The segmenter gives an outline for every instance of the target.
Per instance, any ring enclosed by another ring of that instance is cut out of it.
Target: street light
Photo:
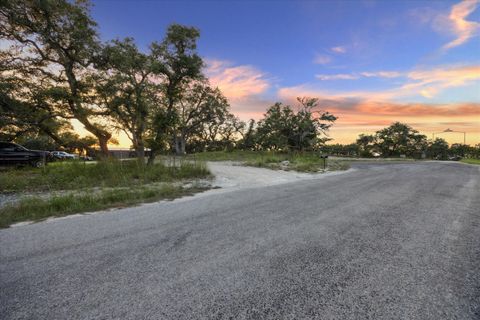
[[[466,132],[452,130],[449,128],[448,128],[443,131],[435,133],[436,132],[432,133],[432,137],[434,141],[435,137],[435,134],[446,133],[455,132],[459,133],[463,133],[464,135],[464,145],[466,145]]]

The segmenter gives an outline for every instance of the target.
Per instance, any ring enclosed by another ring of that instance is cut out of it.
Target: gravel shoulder
[[[265,186],[269,186],[303,180],[318,179],[327,176],[345,173],[347,171],[339,171],[324,173],[303,173],[294,171],[274,170],[266,168],[260,168],[247,166],[243,166],[240,162],[225,161],[219,162],[220,161],[212,162],[207,162],[208,167],[215,177],[213,182],[213,186],[228,189],[228,190],[235,189],[240,189]]]

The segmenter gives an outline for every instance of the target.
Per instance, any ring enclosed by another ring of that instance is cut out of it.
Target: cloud
[[[318,79],[323,81],[332,80],[354,80],[359,78],[358,76],[351,74],[335,74],[331,75],[319,74],[315,76]]]
[[[370,77],[389,78],[394,78],[403,76],[404,75],[400,72],[394,71],[378,71],[376,72],[362,72],[361,75],[365,77]]]
[[[347,50],[346,49],[344,46],[335,46],[337,47],[333,47],[332,46],[331,51],[339,54],[343,54],[346,53]]]
[[[480,33],[480,23],[475,21],[470,21],[466,19],[477,7],[480,1],[476,0],[465,0],[453,6],[448,17],[441,16],[437,22],[441,27],[443,29],[451,30],[456,37],[456,38],[442,47],[442,49],[447,50],[463,44],[473,37]]]
[[[243,65],[235,66],[230,62],[222,60],[207,60],[206,74],[209,78],[210,83],[214,86],[219,87],[222,92],[230,101],[235,100],[242,100],[249,99],[250,97],[264,93],[270,86],[270,84],[266,77],[266,74],[252,66],[248,65]]]
[[[370,72],[362,72],[358,74],[338,74],[326,75],[320,74],[315,77],[321,81],[334,80],[352,80],[364,77],[396,78],[401,77],[406,78],[406,82],[398,87],[381,91],[354,91],[342,94],[355,97],[372,97],[380,100],[420,96],[426,98],[433,98],[446,89],[454,87],[461,87],[475,82],[480,80],[480,65],[472,65],[468,66],[442,66],[430,69],[416,69],[409,72],[386,71]]]
[[[401,94],[417,93],[424,97],[429,98],[433,97],[445,89],[452,87],[457,87],[466,85],[475,81],[480,80],[480,66],[473,65],[471,66],[457,66],[442,68],[438,68],[427,70],[415,70],[408,73],[409,82],[403,85],[398,91]]]
[[[391,116],[414,117],[436,116],[449,117],[480,116],[480,103],[445,104],[406,103],[383,102],[367,101],[362,101],[355,107],[355,111],[365,114],[386,115]]]
[[[366,72],[347,74],[328,74],[330,75],[322,74],[317,74],[315,77],[320,80],[324,81],[333,80],[351,80],[360,79],[361,77],[365,77],[369,78],[373,77],[384,78],[394,78],[403,76],[404,74],[394,71],[379,71],[375,72]]]
[[[321,54],[316,54],[316,55],[313,61],[316,64],[320,64],[324,65],[329,63],[333,60],[332,59],[330,56]]]
[[[316,75],[320,80],[345,79],[354,79],[359,76],[405,77],[405,82],[399,86],[385,90],[375,91],[350,91],[338,92],[319,90],[308,84],[282,88],[278,92],[278,96],[292,104],[294,97],[303,96],[318,97],[322,105],[336,111],[355,110],[374,114],[403,115],[407,114],[452,116],[461,115],[480,115],[480,103],[454,104],[400,103],[398,99],[407,100],[415,100],[419,98],[431,98],[452,87],[459,87],[479,83],[480,79],[480,65],[471,65],[469,66],[440,66],[430,69],[415,69],[409,72],[388,72],[384,71],[370,73],[326,75]]]
[[[467,20],[468,16],[472,14],[477,8],[480,1],[478,0],[465,0],[452,6],[449,13],[440,12],[430,7],[420,7],[409,10],[409,15],[412,20],[412,23],[425,24],[430,24],[436,32],[443,34],[450,34],[455,37],[453,40],[442,46],[442,50],[447,50],[463,44],[473,37],[480,34],[480,22],[472,21]]]
[[[305,96],[316,97],[319,99],[319,105],[324,109],[334,113],[340,113],[343,117],[347,114],[366,116],[399,116],[406,117],[429,116],[457,117],[472,116],[480,116],[480,103],[433,104],[427,103],[405,103],[374,99],[377,97],[354,96],[355,94],[350,95],[347,93],[344,95],[310,90],[300,87],[291,87],[283,88],[278,91],[278,96],[287,103],[293,103],[296,98]]]

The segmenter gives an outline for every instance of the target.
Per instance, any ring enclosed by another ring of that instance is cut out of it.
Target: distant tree
[[[374,150],[376,141],[376,137],[374,135],[370,135],[360,134],[356,141],[356,143],[358,146],[359,151],[359,155],[363,157],[371,157]]]
[[[112,134],[98,118],[106,114],[95,105],[91,103],[92,84],[88,79],[89,72],[93,72],[92,65],[99,48],[99,42],[96,30],[96,23],[90,18],[88,1],[80,1],[73,2],[64,0],[27,0],[23,1],[0,1],[0,38],[12,45],[2,52],[2,60],[8,62],[8,67],[1,72],[13,70],[17,75],[21,75],[24,81],[32,84],[41,83],[49,86],[50,90],[44,92],[51,94],[50,100],[56,103],[61,116],[65,119],[75,118],[84,125],[85,129],[92,133],[99,141],[99,145],[104,154],[108,153],[107,144]]]
[[[180,136],[177,131],[179,118],[178,112],[176,106],[181,98],[186,84],[192,81],[203,79],[202,68],[204,64],[203,61],[196,51],[196,42],[200,35],[199,29],[188,27],[176,24],[173,24],[168,27],[166,35],[163,41],[159,43],[155,42],[151,44],[151,55],[156,63],[156,68],[152,71],[159,79],[160,84],[158,88],[162,97],[159,101],[162,105],[156,110],[156,114],[153,117],[154,120],[149,139],[151,150],[149,160],[151,164],[155,158],[156,153],[165,143],[165,138],[168,136],[172,137],[174,146],[180,145],[177,140]]]
[[[257,140],[260,146],[264,149],[285,151],[290,150],[303,151],[309,149],[314,149],[328,140],[325,134],[337,118],[333,115],[327,112],[318,111],[318,99],[312,98],[296,98],[299,103],[296,113],[292,107],[278,103],[269,108],[263,118],[258,122],[257,129]]]
[[[219,123],[218,135],[216,141],[212,141],[211,145],[216,146],[216,150],[232,150],[238,146],[238,141],[246,127],[246,123],[231,113],[229,111],[223,118],[223,123]]]
[[[80,137],[78,134],[71,132],[66,132],[61,135],[62,142],[63,141],[62,147],[70,152],[73,152],[83,154],[95,155],[94,147],[98,141],[95,137],[91,136]],[[116,139],[111,139],[110,143],[117,144]]]
[[[475,158],[480,159],[480,143],[478,144],[473,147],[472,147],[471,151],[472,153],[472,157]]]
[[[398,156],[404,154],[407,156],[418,156],[426,147],[427,141],[426,136],[420,134],[408,125],[398,122],[396,122],[388,127],[376,132],[376,145],[380,150],[383,156],[387,157],[392,156]]]
[[[101,59],[99,59],[98,66],[103,71],[102,75],[96,78],[96,89],[98,93],[99,100],[98,104],[104,104],[110,115],[113,118],[115,127],[120,130],[124,131],[131,141],[136,152],[138,160],[143,164],[145,155],[145,136],[149,123],[149,116],[153,111],[153,104],[156,103],[155,94],[155,86],[150,79],[155,63],[149,55],[140,52],[131,37],[126,39],[113,41],[104,48]]]
[[[474,153],[474,147],[469,146],[469,145],[457,143],[455,143],[451,145],[449,149],[449,154],[450,154],[454,156],[460,156],[464,157],[469,156]]]
[[[406,148],[405,149],[405,155],[409,157],[418,158],[416,159],[424,158],[426,155],[426,150],[428,146],[428,142],[426,136],[421,134],[413,134],[412,138],[411,139],[408,143]]]
[[[428,146],[426,151],[427,157],[434,159],[447,159],[447,158],[449,151],[449,146],[447,142],[444,139],[440,138],[436,138],[434,141],[430,142]]]
[[[247,124],[246,123],[243,129],[243,130],[238,131],[242,137],[238,143],[238,147],[241,149],[248,150],[254,150],[256,147],[256,123],[254,119],[250,119],[247,126]]]
[[[287,150],[289,146],[289,137],[293,136],[293,129],[294,125],[293,121],[294,114],[292,108],[289,106],[285,106],[278,102],[269,108],[262,119],[258,122],[256,134],[258,143],[263,149],[280,150]]]
[[[176,111],[178,118],[175,130],[178,136],[173,139],[176,154],[185,154],[187,142],[192,139],[201,138],[206,142],[209,137],[205,132],[205,127],[217,122],[219,118],[223,117],[228,111],[229,106],[226,98],[221,93],[219,89],[213,89],[205,81],[196,81],[188,84],[178,101]]]

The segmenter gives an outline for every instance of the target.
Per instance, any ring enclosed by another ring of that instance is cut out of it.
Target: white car
[[[59,160],[70,160],[75,159],[79,156],[62,151],[54,151],[50,154],[55,158]]]

